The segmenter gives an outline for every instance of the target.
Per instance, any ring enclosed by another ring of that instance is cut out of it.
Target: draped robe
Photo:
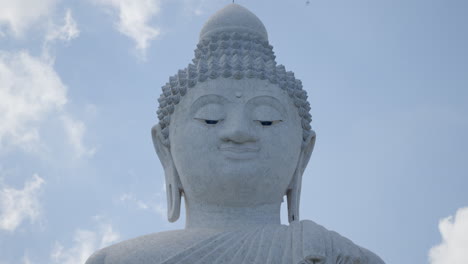
[[[327,230],[311,221],[306,220],[293,222],[289,226],[283,225],[269,225],[224,231],[217,231],[206,229],[173,231],[145,236],[131,240],[125,241],[97,252],[85,264],[201,264],[220,263],[233,264],[303,264],[307,263],[316,264],[385,264],[380,258],[371,252],[354,244],[354,243],[335,232]]]

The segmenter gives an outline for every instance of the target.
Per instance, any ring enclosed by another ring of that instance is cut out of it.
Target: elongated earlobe
[[[161,163],[164,169],[165,175],[167,201],[168,219],[171,223],[177,221],[180,215],[181,200],[182,192],[183,192],[178,173],[174,164],[170,150],[169,145],[163,143],[165,142],[159,125],[155,125],[152,129],[152,138],[154,147]]]
[[[178,220],[180,215],[181,200],[182,192],[180,187],[180,183],[177,182],[178,174],[176,178],[174,174],[170,175],[166,172],[166,187],[167,201],[167,205],[168,221],[170,222],[174,222]]]
[[[299,186],[296,184],[289,189],[288,190],[286,194],[287,198],[288,212],[288,219],[289,223],[300,220],[299,219],[299,215],[300,195],[301,187],[299,182]]]
[[[305,141],[301,150],[301,153],[299,157],[298,163],[291,182],[286,193],[287,198],[288,212],[288,219],[290,223],[294,221],[299,221],[299,212],[301,189],[302,179],[303,173],[308,163],[312,153],[315,143],[316,136],[315,131],[311,130],[309,135]]]

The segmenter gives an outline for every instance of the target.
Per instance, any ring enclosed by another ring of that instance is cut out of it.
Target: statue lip
[[[234,159],[242,159],[240,160],[247,159],[251,159],[255,157],[258,153],[260,149],[259,147],[251,146],[235,146],[230,145],[226,146],[222,146],[218,148],[227,158]]]
[[[234,147],[231,146],[227,147],[220,147],[220,150],[223,151],[229,151],[237,153],[254,152],[258,152],[259,150],[259,148],[247,147]]]

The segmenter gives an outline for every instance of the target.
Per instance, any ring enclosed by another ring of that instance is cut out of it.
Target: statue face
[[[265,80],[251,79],[237,80],[220,78],[199,83],[182,98],[171,117],[170,136],[171,154],[187,199],[200,203],[229,206],[249,206],[281,202],[297,166],[302,144],[302,132],[301,121],[297,109],[285,91]]]

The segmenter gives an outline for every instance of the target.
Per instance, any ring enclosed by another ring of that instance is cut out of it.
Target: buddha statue
[[[230,4],[211,17],[202,29],[193,62],[170,78],[168,83],[162,87],[158,112],[159,123],[152,128],[152,137],[155,149],[164,169],[165,174],[169,221],[174,223],[179,217],[182,196],[185,200],[186,214],[186,229],[152,234],[125,241],[98,251],[89,258],[86,264],[164,264],[227,263],[236,264],[259,263],[296,264],[302,263],[323,264],[379,264],[384,263],[378,256],[334,232],[308,220],[299,221],[299,206],[302,176],[313,150],[316,136],[311,127],[310,106],[300,81],[282,65],[277,65],[264,25],[255,15],[240,5]],[[281,225],[280,220],[280,207],[285,195],[287,200],[289,225]]]

